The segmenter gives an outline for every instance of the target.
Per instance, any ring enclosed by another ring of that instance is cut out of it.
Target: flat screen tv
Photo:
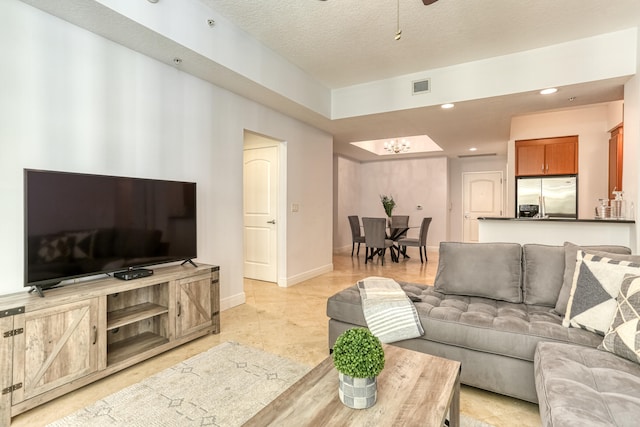
[[[26,169],[24,173],[25,284],[40,292],[69,279],[133,269],[146,266],[177,261],[190,261],[197,256],[196,209],[196,183],[84,174]]]

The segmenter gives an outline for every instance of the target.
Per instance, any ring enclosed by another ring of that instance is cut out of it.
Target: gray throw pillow
[[[612,322],[616,311],[616,298],[619,293],[624,279],[627,274],[640,275],[640,256],[634,256],[614,255],[602,256],[580,250],[578,254],[575,272],[563,326],[579,327],[599,334],[604,336]]]
[[[605,253],[605,257],[608,254],[631,254],[631,250],[625,246],[608,245],[586,246],[579,246],[569,242],[564,242],[565,256],[565,266],[563,284],[559,294],[557,302],[555,306],[555,311],[562,316],[565,316],[567,309],[567,305],[573,281],[574,271],[575,273],[577,254],[578,250],[586,250],[593,254],[596,251]]]
[[[473,243],[441,242],[439,250],[439,263],[434,285],[436,291],[446,294],[483,297],[515,303],[522,303],[521,279],[522,251],[520,244],[514,243]]]
[[[565,250],[563,246],[553,246],[537,244],[525,244],[523,247],[523,257],[524,269],[523,278],[524,300],[525,304],[539,305],[551,307],[555,307],[563,281],[565,265]]]
[[[640,363],[640,340],[636,339],[640,328],[640,276],[627,275],[624,279],[617,300],[617,309],[616,314],[602,343],[597,349],[605,350],[637,363]]]

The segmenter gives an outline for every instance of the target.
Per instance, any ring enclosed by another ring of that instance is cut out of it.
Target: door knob
[[[267,223],[272,224],[276,224],[276,222],[274,218],[273,220],[267,221]]]

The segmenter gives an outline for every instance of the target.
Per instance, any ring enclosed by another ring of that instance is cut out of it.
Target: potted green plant
[[[339,394],[341,402],[347,406],[356,409],[363,409],[371,407],[376,402],[377,394],[377,377],[384,367],[385,359],[381,341],[366,328],[352,328],[341,334],[337,339],[333,348],[333,362],[339,374]]]

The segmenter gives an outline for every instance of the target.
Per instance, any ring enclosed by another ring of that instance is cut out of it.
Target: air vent
[[[422,79],[424,80],[413,81],[412,84],[412,94],[417,94],[426,93],[430,92],[431,85],[430,83],[430,79]]]

